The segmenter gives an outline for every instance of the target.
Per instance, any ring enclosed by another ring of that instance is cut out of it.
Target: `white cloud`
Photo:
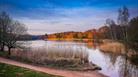
[[[18,20],[19,20],[27,25],[29,30],[29,33],[34,34],[41,34],[57,32],[72,31],[83,31],[94,28],[99,28],[99,27],[104,25],[104,23],[107,18],[111,18],[115,20],[117,19],[117,10],[115,9],[116,10],[106,9],[101,9],[86,7],[81,8],[83,7],[79,8],[72,8],[68,9],[64,8],[58,8],[54,9],[54,14],[57,14],[55,15],[51,15],[47,17],[45,17],[45,14],[42,19],[32,18],[26,17],[18,18]],[[37,15],[37,12],[33,15],[33,16]]]

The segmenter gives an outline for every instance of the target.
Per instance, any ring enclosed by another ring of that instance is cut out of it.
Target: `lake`
[[[92,62],[97,65],[101,67],[102,69],[103,70],[98,71],[110,77],[137,77],[138,75],[138,66],[135,65],[130,63],[129,60],[126,59],[125,56],[109,53],[105,53],[99,50],[98,46],[96,46],[98,45],[91,42],[90,43],[76,42],[60,41],[49,41],[37,40],[35,41],[28,41],[26,44],[26,46],[33,50],[33,49],[35,50],[39,48],[44,49],[47,51],[54,49],[54,50],[63,51],[74,51],[72,52],[78,51],[87,52],[89,57],[88,56],[89,62]]]

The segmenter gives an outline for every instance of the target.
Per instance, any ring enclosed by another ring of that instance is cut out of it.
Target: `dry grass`
[[[12,56],[15,56],[21,59],[28,60],[34,63],[46,65],[66,66],[73,66],[82,65],[86,63],[88,63],[88,53],[85,52],[81,50],[75,51],[74,51],[70,49],[71,50],[66,50],[62,51],[58,49],[52,48],[54,49],[49,49],[49,51],[46,50],[48,49],[44,49],[38,48],[39,49],[28,50],[24,51],[18,50],[17,49],[13,51]]]
[[[100,50],[104,51],[105,52],[119,53],[125,53],[126,49],[125,51],[125,47],[122,43],[116,42],[110,42],[106,43],[102,43],[104,44],[100,45],[100,48],[99,46]]]
[[[103,42],[102,43],[99,47],[101,51],[114,53],[117,54],[126,54],[127,51],[127,56],[130,57],[134,55],[138,55],[137,51],[133,46],[132,44],[127,44],[127,48],[126,49],[126,45],[120,42],[114,40],[110,40],[106,39],[101,41]]]

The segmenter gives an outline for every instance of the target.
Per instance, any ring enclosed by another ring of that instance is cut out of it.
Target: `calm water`
[[[97,47],[92,43],[85,43],[71,42],[55,41],[44,41],[41,40],[37,41],[30,41],[27,43],[27,47],[28,46],[33,49],[44,48],[46,50],[52,50],[52,49],[60,51],[67,51],[65,50],[72,51],[83,51],[89,53],[89,59],[90,63],[91,61],[101,67],[103,69],[100,72],[110,77],[138,77],[138,66],[134,65],[129,62],[130,61],[124,58],[126,57],[119,55],[117,55],[109,53],[104,53],[99,50],[98,47]]]

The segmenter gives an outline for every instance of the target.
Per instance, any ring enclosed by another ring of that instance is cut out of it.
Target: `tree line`
[[[4,51],[5,47],[9,48],[8,49],[8,53],[10,56],[11,52],[11,49],[14,48],[21,46],[20,45],[18,42],[18,39],[20,35],[22,35],[26,34],[27,30],[26,26],[22,23],[16,20],[14,20],[9,16],[10,15],[5,12],[1,12],[0,15],[0,51]]]
[[[120,8],[118,11],[118,15],[117,24],[113,21],[115,20],[109,19],[106,20],[106,25],[109,29],[107,33],[105,34],[110,34],[106,37],[114,40],[121,40],[125,41],[129,42],[127,41],[133,42],[137,42],[138,44],[138,30],[137,32],[138,26],[138,17],[135,17],[129,20],[129,16],[130,17],[128,8],[124,6],[125,7]]]
[[[128,8],[124,6],[125,7],[120,8],[118,11],[117,23],[115,23],[115,21],[111,19],[106,19],[106,22],[104,27],[102,28],[106,28],[106,31],[101,34],[102,35],[104,36],[100,37],[100,38],[104,39],[102,38],[106,39],[110,39],[123,42],[124,43],[126,44],[124,45],[129,45],[129,47],[131,47],[137,50],[138,50],[138,29],[137,31],[138,27],[138,16],[131,19],[130,20],[130,16]]]

